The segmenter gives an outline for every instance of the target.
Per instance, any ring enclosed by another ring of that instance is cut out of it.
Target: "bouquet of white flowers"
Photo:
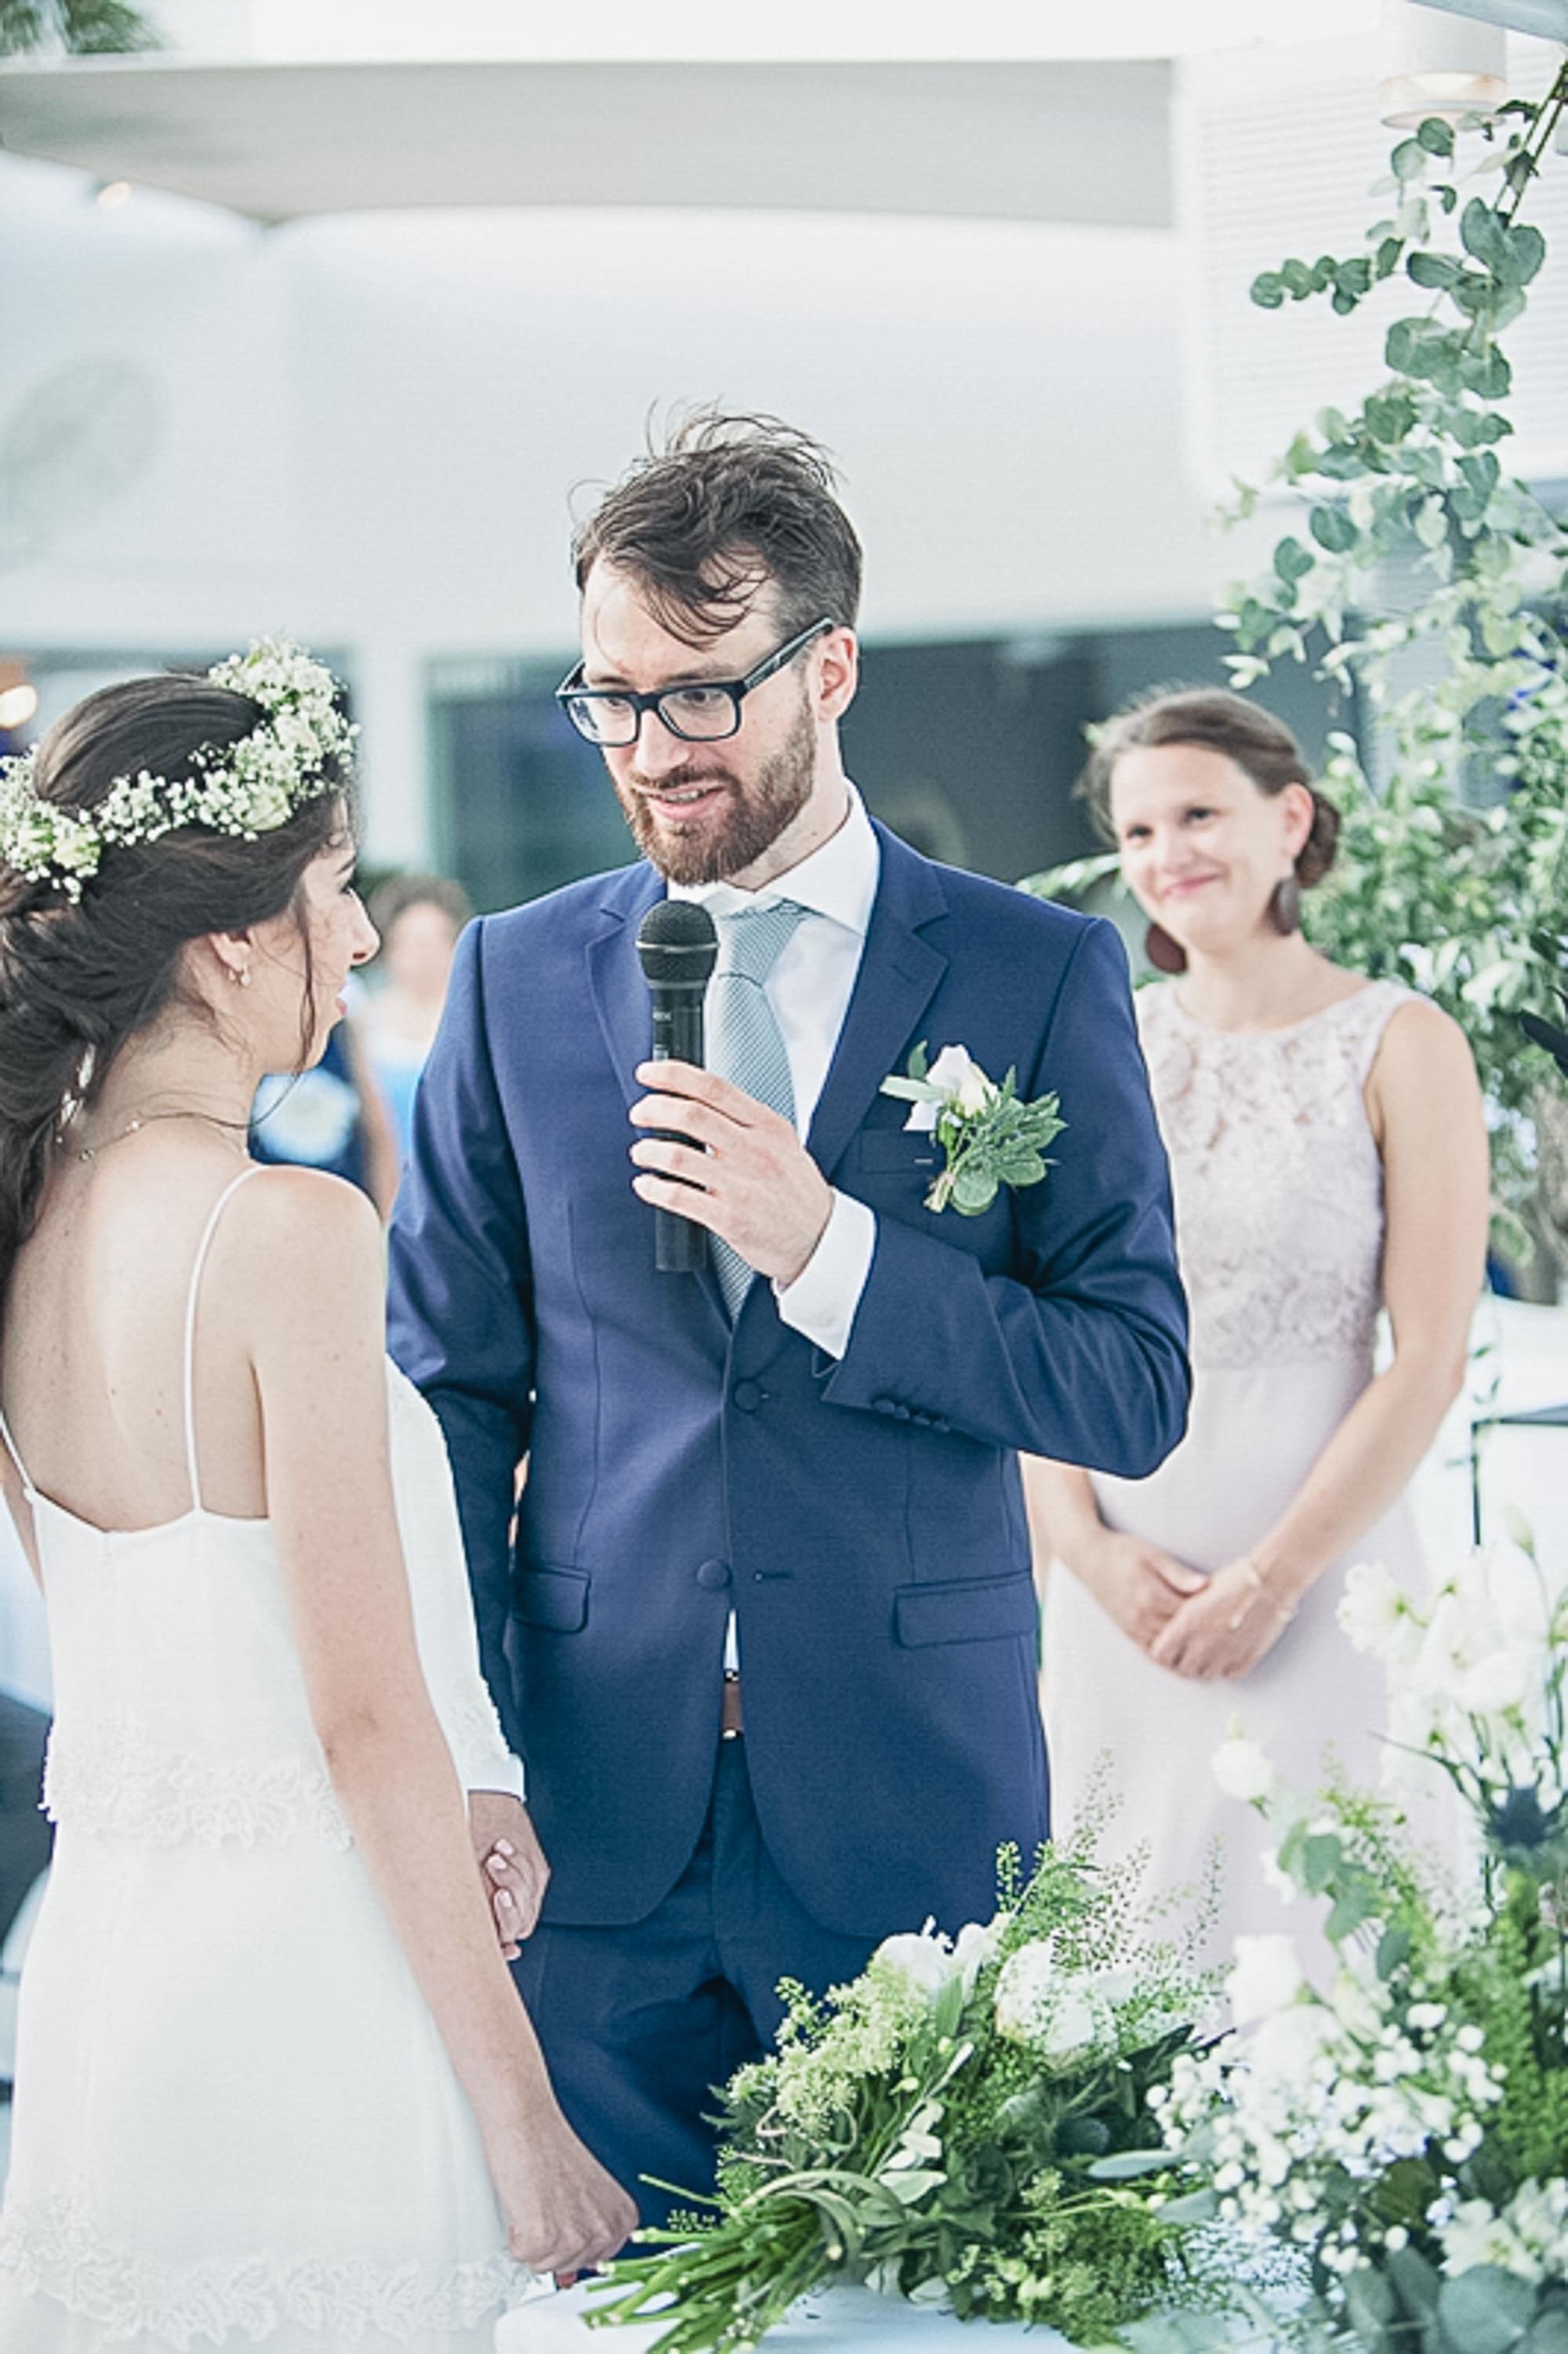
[[[1340,1616],[1353,1643],[1381,1656],[1390,1674],[1393,1767],[1446,1774],[1473,1816],[1478,1835],[1474,1882],[1457,1897],[1426,1864],[1393,1798],[1338,1787],[1307,1808],[1276,1787],[1264,1759],[1235,1735],[1215,1759],[1222,1777],[1280,1827],[1277,1868],[1296,1888],[1323,1902],[1341,1967],[1326,1989],[1307,1984],[1288,1935],[1241,1940],[1230,1988],[1239,2036],[1202,2054],[1177,2056],[1170,2093],[1155,2087],[1171,2146],[1208,2172],[1224,2222],[1300,2253],[1310,2298],[1297,2332],[1302,2345],[1365,2348],[1369,2354],[1568,2354],[1568,1810],[1563,1683],[1568,1676],[1568,1590],[1538,1562],[1528,1529],[1515,1522],[1511,1544],[1478,1555],[1427,1605],[1417,1605],[1378,1569],[1352,1571]]]
[[[1177,1945],[1146,1935],[1137,1919],[1141,1861],[1097,1866],[1086,1833],[1073,1850],[1048,1849],[1026,1889],[1006,1860],[999,1914],[950,1940],[927,1928],[885,1940],[861,1978],[819,2002],[793,1988],[775,2054],[738,2073],[728,2088],[718,2195],[708,2217],[677,2217],[669,2232],[639,2237],[671,2243],[668,2253],[618,2263],[612,2277],[628,2294],[595,2306],[594,2320],[664,2320],[670,2354],[751,2348],[802,2293],[833,2277],[862,2281],[891,2294],[947,2302],[961,2316],[1047,2323],[1081,2344],[1102,2345],[1110,2332],[1193,2288],[1202,2271],[1193,2226],[1213,2206],[1179,2196],[1153,2104],[1218,1990]]]

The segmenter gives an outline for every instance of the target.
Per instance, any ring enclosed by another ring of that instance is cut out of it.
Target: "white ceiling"
[[[352,210],[463,206],[672,207],[941,215],[1148,228],[1170,224],[1169,68],[1160,61],[779,64],[389,61],[349,63],[196,63],[160,56],[24,62],[0,70],[0,140],[10,152],[210,202],[265,222]]]

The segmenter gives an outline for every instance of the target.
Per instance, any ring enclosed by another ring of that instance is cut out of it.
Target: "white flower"
[[[872,1956],[929,1997],[937,1995],[954,1975],[955,1959],[949,1941],[936,1930],[934,1921],[928,1919],[922,1932],[899,1934],[887,1938],[880,1944]]]
[[[1097,2051],[1114,2049],[1116,2036],[1115,2013],[1102,1988],[1091,1976],[1062,1978],[1028,2039],[1032,2047],[1047,2064],[1061,2070]]]
[[[1049,2000],[1057,1973],[1048,1945],[1037,1941],[1019,1947],[1008,1957],[998,1978],[994,1999],[994,2015],[999,2032],[1017,2040],[1026,2040],[1037,2012]]]
[[[1348,1569],[1337,1614],[1340,1628],[1356,1650],[1374,1654],[1391,1667],[1408,1664],[1419,1649],[1425,1627],[1410,1598],[1381,1563],[1361,1562]]]
[[[1293,2004],[1263,2019],[1246,2044],[1247,2065],[1262,2088],[1275,2083],[1288,2089],[1292,2094],[1309,2082],[1314,2067],[1336,2036],[1333,2018],[1320,2004]]]
[[[1336,2017],[1350,2032],[1365,2041],[1376,2038],[1383,2029],[1383,2011],[1373,1991],[1349,1968],[1341,1967],[1336,1975],[1330,1995],[1330,2004]]]
[[[1457,1680],[1453,1696],[1467,1715],[1481,1716],[1504,1713],[1520,1709],[1538,1679],[1538,1663],[1523,1647],[1514,1646],[1494,1651],[1464,1671]]]
[[[1275,1771],[1261,1747],[1242,1734],[1239,1721],[1233,1717],[1226,1739],[1212,1757],[1212,1772],[1224,1795],[1243,1802],[1266,1801],[1274,1787]]]
[[[1239,1935],[1234,1941],[1235,1963],[1228,1978],[1226,1990],[1238,2025],[1288,2009],[1296,2002],[1306,1983],[1292,1939],[1283,1932],[1258,1935]]]
[[[969,1117],[983,1111],[998,1093],[996,1087],[963,1045],[944,1045],[927,1073],[927,1083],[938,1089],[958,1111]]]
[[[1005,1922],[1004,1916],[999,1914],[988,1924],[969,1923],[960,1929],[953,1945],[952,1966],[955,1972],[961,1978],[966,1999],[972,1991],[980,1970],[996,1956]]]
[[[1526,2248],[1506,2215],[1499,2215],[1485,2200],[1462,2201],[1443,2234],[1445,2271],[1453,2275],[1483,2266],[1507,2270],[1530,2282],[1542,2278],[1542,2264]]]
[[[1534,1555],[1535,1543],[1533,1528],[1525,1514],[1511,1501],[1503,1506],[1502,1520],[1510,1540],[1527,1554]]]

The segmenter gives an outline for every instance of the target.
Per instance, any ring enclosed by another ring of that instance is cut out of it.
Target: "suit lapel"
[[[832,1061],[810,1125],[807,1144],[819,1166],[830,1180],[886,1076],[903,1068],[910,1038],[948,968],[948,957],[920,936],[919,928],[947,914],[947,902],[937,870],[877,824],[882,863],[877,892],[857,979]]]
[[[586,952],[589,994],[629,1108],[645,1092],[634,1077],[637,1066],[649,1057],[652,1050],[651,999],[636,952],[637,929],[645,912],[664,894],[662,880],[652,868],[642,864],[615,877],[599,906],[600,928],[588,938]]]

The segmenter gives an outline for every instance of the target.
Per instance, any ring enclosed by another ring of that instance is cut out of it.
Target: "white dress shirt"
[[[794,867],[755,893],[726,883],[670,886],[669,896],[700,901],[715,918],[786,899],[808,910],[768,972],[764,988],[789,1055],[797,1129],[804,1140],[830,1068],[857,976],[879,880],[880,851],[862,799],[852,784],[847,816],[832,836]],[[807,1266],[790,1285],[773,1287],[781,1319],[831,1355],[842,1357],[871,1264],[875,1244],[875,1217],[870,1207],[833,1190],[829,1222]]]
[[[856,980],[879,881],[881,852],[862,800],[852,783],[848,812],[834,835],[789,871],[755,893],[723,881],[703,885],[670,885],[669,896],[704,903],[715,920],[744,908],[767,907],[785,899],[808,910],[776,960],[763,985],[789,1055],[797,1129],[803,1140],[826,1080]],[[827,1225],[804,1269],[789,1286],[772,1286],[781,1319],[833,1357],[842,1356],[874,1257],[877,1223],[870,1207],[834,1190]],[[737,1633],[733,1610],[726,1623],[724,1666],[732,1674],[739,1668]]]

